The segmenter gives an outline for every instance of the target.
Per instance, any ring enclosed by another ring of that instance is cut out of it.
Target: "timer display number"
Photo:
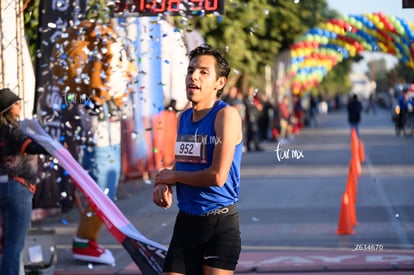
[[[216,12],[223,13],[224,9],[224,0],[154,0],[150,1],[146,0],[120,0],[115,2],[114,9],[114,15],[119,16],[147,16],[156,15],[162,13],[168,13],[172,15],[189,14],[197,15],[198,12],[211,13]]]

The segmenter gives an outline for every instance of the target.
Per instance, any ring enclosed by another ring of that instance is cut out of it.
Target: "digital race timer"
[[[211,13],[216,12],[223,13],[224,9],[224,0],[151,0],[153,1],[145,0],[119,0],[115,1],[114,10],[114,15],[117,16],[129,15],[142,16],[147,16],[156,15],[162,13],[167,13],[173,15],[179,15],[183,13],[188,14]]]

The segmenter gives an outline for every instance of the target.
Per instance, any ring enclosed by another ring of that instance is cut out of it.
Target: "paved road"
[[[302,274],[313,272],[317,274],[329,271],[333,274],[414,274],[414,137],[396,137],[388,110],[377,110],[377,114],[364,114],[361,126],[361,138],[364,142],[366,159],[362,166],[362,172],[358,180],[358,189],[356,205],[357,224],[353,235],[337,235],[337,229],[342,195],[345,189],[351,156],[350,145],[350,131],[346,121],[346,112],[342,110],[319,118],[319,127],[304,129],[291,144],[285,145],[274,142],[264,144],[265,152],[244,153],[242,164],[242,183],[239,207],[243,242],[243,249],[237,273],[244,274],[262,273],[273,274],[277,273]],[[117,266],[95,265],[74,261],[70,252],[72,238],[76,230],[79,214],[74,210],[34,222],[33,227],[54,227],[57,233],[58,262],[55,267],[55,274],[141,274],[127,253],[104,228],[99,242],[112,251],[116,258]],[[117,205],[146,238],[168,245],[176,212],[176,205],[166,211],[158,208],[151,203],[151,186],[140,181],[121,185]]]

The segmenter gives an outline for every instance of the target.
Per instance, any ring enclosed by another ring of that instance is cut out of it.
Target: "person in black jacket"
[[[19,120],[21,108],[21,99],[9,89],[5,88],[0,90],[0,210],[3,220],[3,254],[0,269],[0,275],[11,275],[22,274],[22,268],[20,255],[23,249],[26,236],[31,221],[32,205],[32,199],[36,184],[37,176],[37,158],[36,154],[48,154],[46,150],[24,133],[19,124]]]
[[[255,151],[264,151],[260,146],[260,142],[258,121],[259,115],[263,108],[262,104],[259,101],[257,97],[257,90],[253,87],[249,87],[248,90],[247,95],[245,96],[243,101],[245,106],[245,115],[246,137],[245,144],[247,151],[252,151],[251,144],[253,142]]]
[[[356,94],[354,94],[350,100],[347,105],[348,117],[348,121],[351,127],[351,129],[354,127],[359,137],[359,126],[361,119],[361,113],[363,109],[363,107]]]

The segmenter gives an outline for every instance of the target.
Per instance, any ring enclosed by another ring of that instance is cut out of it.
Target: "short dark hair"
[[[223,77],[228,78],[231,69],[229,64],[228,62],[220,51],[214,48],[207,44],[203,44],[194,49],[189,53],[189,57],[190,61],[194,58],[201,55],[208,55],[213,56],[216,60],[216,71],[217,77]],[[217,97],[220,97],[224,89],[220,89],[217,93]]]

